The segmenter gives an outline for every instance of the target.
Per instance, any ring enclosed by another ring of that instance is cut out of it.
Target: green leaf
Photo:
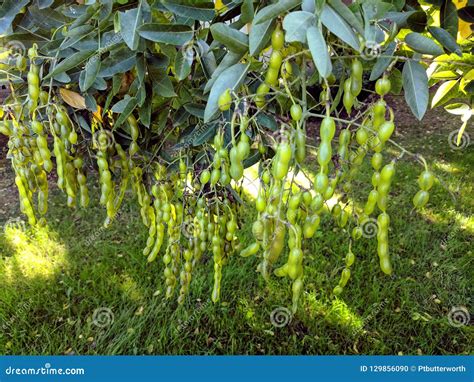
[[[450,80],[452,81],[447,81],[442,84],[437,90],[432,99],[431,104],[431,109],[439,106],[451,99],[456,95],[457,91],[456,86],[460,82],[457,80]]]
[[[137,61],[135,69],[136,73],[136,78],[141,86],[144,82],[145,77],[146,73],[146,60],[144,56],[140,55],[138,56],[137,57]]]
[[[388,2],[386,2],[375,0],[366,0],[361,2],[362,14],[364,19],[365,27],[374,26],[374,20],[384,19],[386,14],[394,9],[394,6]],[[351,26],[352,24],[350,21],[346,19],[346,20]],[[357,10],[357,6],[352,8]],[[364,34],[366,31],[364,29]]]
[[[12,23],[14,19],[21,9],[29,3],[29,0],[5,0],[2,5],[0,9],[0,35],[6,34]]]
[[[113,129],[115,130],[123,124],[136,107],[137,105],[137,99],[134,97],[129,97],[127,100],[126,104],[121,112],[119,118],[115,121]]]
[[[160,96],[167,98],[175,97],[176,95],[173,85],[169,77],[164,70],[153,70],[152,74],[153,82],[153,92]]]
[[[147,23],[142,25],[138,30],[139,34],[144,38],[155,42],[159,42],[167,44],[176,45],[184,45],[193,38],[193,30],[189,26],[177,24],[167,24],[151,23]]]
[[[111,111],[114,113],[122,113],[129,102],[130,102],[131,98],[130,96],[125,96],[125,98],[117,102],[112,106]]]
[[[208,141],[214,136],[218,126],[218,124],[214,123],[208,123],[196,128],[191,134],[192,136],[192,142],[193,146],[198,146]]]
[[[97,103],[95,99],[91,94],[87,93],[86,93],[84,97],[87,110],[94,112],[97,112],[98,110]]]
[[[252,24],[249,35],[249,51],[251,56],[256,56],[266,47],[270,40],[273,31],[275,26],[275,20],[271,19],[262,23],[256,24]]]
[[[240,20],[244,23],[249,23],[253,20],[254,14],[254,9],[253,0],[243,0],[243,2],[241,8],[241,15]]]
[[[71,29],[79,26],[84,25],[93,17],[99,5],[100,4],[96,3],[85,10],[83,14],[76,18],[72,24],[70,26]],[[72,10],[72,7],[69,9]],[[75,14],[72,15],[75,16]]]
[[[392,57],[395,51],[397,44],[393,41],[388,44],[386,48],[382,54],[377,60],[371,72],[369,80],[374,81],[380,77],[394,59],[393,57]]]
[[[214,18],[215,14],[214,5],[212,1],[202,0],[162,0],[161,2],[167,10],[177,15],[195,20],[206,21],[210,21]]]
[[[427,37],[421,34],[416,32],[412,32],[405,36],[405,43],[411,48],[415,51],[424,54],[435,56],[435,57],[443,54],[444,53],[441,47],[438,46],[434,41]]]
[[[66,36],[67,38],[64,39],[60,46],[60,50],[63,50],[73,46],[78,42],[87,37],[89,36],[87,35],[95,29],[92,25],[84,25],[69,30]]]
[[[462,57],[462,53],[461,49],[454,38],[450,33],[443,29],[435,26],[431,26],[427,29],[431,34],[438,42],[442,44],[445,49],[452,53],[454,53],[461,57]]]
[[[311,26],[315,24],[316,18],[314,14],[308,12],[302,11],[296,11],[290,13],[286,15],[283,21],[283,29],[286,31],[285,36],[285,40],[288,42],[293,42],[297,41],[302,43],[306,43],[306,35],[307,29]]]
[[[123,39],[127,45],[131,50],[137,50],[139,42],[139,35],[137,29],[141,26],[143,22],[141,6],[141,2],[140,1],[138,8],[133,9],[123,12],[119,12],[120,18],[120,32]]]
[[[214,136],[217,129],[218,125],[217,123],[208,123],[206,124],[197,124],[192,131],[188,132],[181,136],[178,143],[172,147],[176,151],[190,146],[198,146],[210,140]],[[186,114],[181,111],[180,115]]]
[[[428,105],[429,94],[428,87],[428,78],[424,67],[419,63],[409,59],[404,65],[402,74],[403,78],[403,86],[406,102],[415,116],[420,120],[421,120],[425,113]]]
[[[395,23],[399,29],[408,27],[407,26],[407,18],[416,13],[416,11],[406,11],[402,12],[389,12],[388,11],[384,18],[392,23]],[[387,28],[388,30],[388,26],[387,24]]]
[[[442,5],[440,9],[440,26],[449,32],[453,38],[457,39],[458,27],[458,19],[457,8],[451,0],[445,0]]]
[[[412,31],[420,33],[424,31],[427,25],[428,19],[426,14],[424,11],[420,10],[410,15],[407,19],[407,25]]]
[[[455,115],[467,115],[468,112],[469,114],[470,109],[469,105],[462,103],[454,103],[452,104],[447,105],[443,108],[449,113]]]
[[[40,9],[44,9],[49,7],[53,4],[54,0],[37,0],[39,10]]]
[[[80,65],[81,64],[95,53],[95,50],[85,50],[87,51],[82,51],[74,53],[73,55],[65,59],[55,66],[53,70],[43,79],[46,80],[56,75],[67,71]]]
[[[239,62],[243,55],[244,54],[239,54],[232,52],[228,52],[221,61],[212,75],[211,79],[207,82],[204,91],[205,93],[209,92],[212,87],[214,83],[223,71],[235,64]]]
[[[80,127],[84,130],[91,134],[92,134],[91,128],[82,115],[76,114],[76,116],[78,120]]]
[[[261,158],[261,154],[258,149],[251,149],[249,155],[243,162],[244,169],[248,168],[252,166],[258,162]]]
[[[188,49],[180,49],[177,54],[175,60],[174,69],[176,77],[180,82],[189,76],[191,72],[191,69],[194,57],[194,52],[192,48]]]
[[[71,79],[69,75],[64,72],[58,74],[53,77],[54,80],[63,83],[70,83],[71,81]]]
[[[293,8],[301,4],[301,0],[280,0],[273,4],[267,6],[261,9],[256,15],[254,19],[254,25],[276,18],[278,16],[282,15]]]
[[[99,90],[106,90],[108,86],[107,82],[101,77],[97,77],[92,85],[93,88]]]
[[[450,70],[443,70],[439,71],[435,71],[435,72],[431,74],[431,79],[437,79],[444,80],[457,79],[459,76],[460,75],[455,72]]]
[[[248,49],[249,39],[247,35],[242,32],[232,28],[228,25],[224,23],[215,23],[210,28],[213,38],[224,45],[230,50],[237,53],[245,53]]]
[[[304,11],[312,13],[315,13],[316,9],[316,5],[315,0],[303,0],[301,5],[301,9]]]
[[[363,35],[364,33],[364,28],[361,21],[357,18],[351,10],[340,0],[328,0],[329,5],[350,25],[360,34]]]
[[[273,131],[277,131],[278,129],[278,125],[274,117],[269,115],[265,113],[258,113],[256,116],[256,120],[257,124],[262,126]]]
[[[84,92],[88,90],[94,83],[99,72],[101,64],[99,57],[95,55],[89,59],[85,66],[84,73],[84,80],[82,84],[80,82],[80,87],[82,92]]]
[[[93,26],[86,26],[89,28],[84,28],[80,27],[75,29],[80,29],[84,31],[84,33],[78,34],[68,38],[64,39],[60,46],[60,50],[64,50],[68,48],[73,47],[80,41],[86,38],[91,31],[93,30]]]
[[[474,6],[468,6],[458,9],[457,14],[458,12],[458,17],[462,20],[468,23],[474,23]]]
[[[198,40],[194,46],[192,47],[197,49],[197,61],[199,61],[203,70],[203,72],[207,79],[209,79],[215,71],[217,66],[215,57],[214,52],[211,51],[209,46],[206,42],[202,40]]]
[[[307,39],[310,51],[314,62],[319,73],[323,78],[327,78],[332,72],[332,65],[327,46],[325,40],[319,27],[312,26],[307,29]]]
[[[210,121],[218,111],[218,99],[223,92],[227,89],[236,90],[244,82],[250,64],[244,64],[238,63],[228,68],[221,73],[214,83],[210,92],[204,115],[204,122],[206,123]]]
[[[201,104],[191,103],[189,104],[187,104],[183,105],[186,111],[197,118],[204,119],[204,114],[205,106]]]
[[[95,28],[91,25],[83,25],[68,30],[66,34],[66,37],[70,38],[73,37],[86,34],[93,30]]]
[[[40,28],[44,30],[51,28],[59,28],[69,21],[62,13],[53,8],[45,9],[39,9],[35,4],[27,6],[28,12],[28,17],[34,26]]]
[[[101,77],[110,77],[118,73],[123,73],[129,70],[135,66],[136,62],[136,57],[135,52],[130,51],[128,48],[125,48],[116,52],[112,55],[103,60],[101,64],[101,68],[98,75]]]
[[[150,96],[146,97],[145,101],[143,105],[143,106],[138,109],[139,119],[140,117],[140,123],[147,127],[150,127],[151,121],[151,111],[152,97]]]
[[[402,90],[403,85],[403,81],[402,74],[397,68],[393,68],[390,72],[388,77],[391,83],[391,87],[390,94],[400,95]]]
[[[357,36],[349,24],[340,16],[336,13],[334,9],[329,6],[325,4],[322,12],[320,17],[323,24],[327,29],[346,43],[354,49],[360,52],[360,45],[359,40]]]
[[[390,3],[394,7],[396,11],[401,11],[405,5],[406,0],[387,0],[386,2]],[[442,0],[435,0],[438,1],[444,1]],[[430,0],[426,1],[428,2]]]
[[[474,81],[465,81],[463,82],[462,83],[462,87],[460,84],[460,90],[461,90],[469,95],[474,96]]]

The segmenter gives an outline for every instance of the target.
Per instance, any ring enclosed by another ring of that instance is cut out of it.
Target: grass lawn
[[[448,145],[447,136],[457,125],[441,122],[432,126],[411,123],[398,128],[396,140],[408,149],[424,155],[440,180],[433,188],[429,205],[421,212],[412,211],[411,200],[418,188],[416,180],[421,168],[407,157],[398,162],[390,199],[391,226],[389,236],[394,275],[387,277],[379,269],[375,239],[361,239],[352,247],[356,257],[351,279],[339,299],[331,294],[338,281],[347,249],[348,232],[338,229],[329,215],[324,216],[319,234],[305,245],[305,290],[298,311],[286,326],[276,327],[269,316],[276,308],[291,307],[291,287],[288,281],[274,278],[267,284],[255,270],[259,259],[233,256],[224,270],[221,303],[210,303],[213,278],[212,256],[208,254],[198,268],[194,270],[190,294],[183,305],[164,299],[163,265],[160,260],[148,265],[141,252],[147,235],[132,197],[124,205],[120,218],[107,230],[101,228],[106,213],[97,203],[97,196],[88,210],[70,210],[65,205],[65,195],[52,191],[48,216],[49,228],[29,230],[20,223],[12,223],[11,218],[20,217],[16,197],[0,215],[0,224],[5,226],[0,236],[0,354],[473,354],[474,330],[472,325],[453,326],[448,319],[452,307],[464,307],[474,313],[473,292],[474,271],[473,252],[474,151],[471,146],[461,150],[454,150]],[[366,164],[356,185],[353,200],[362,207],[370,188],[371,169]],[[244,244],[251,240],[250,225],[244,224],[238,235]],[[247,206],[244,215],[247,224],[254,217],[254,206]],[[390,148],[389,152],[397,156],[398,150]]]

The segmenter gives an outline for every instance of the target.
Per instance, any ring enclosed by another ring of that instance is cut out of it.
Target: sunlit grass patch
[[[10,248],[9,255],[0,260],[0,274],[3,275],[2,279],[7,282],[12,283],[19,281],[23,278],[28,280],[35,279],[51,279],[58,271],[67,266],[66,249],[64,245],[58,241],[57,235],[46,227],[35,227],[28,230],[23,223],[15,223],[7,223],[2,234],[4,240],[5,246]]]
[[[439,161],[435,161],[432,163],[432,167],[437,170],[450,174],[458,174],[462,172],[462,169],[458,166],[452,163],[443,162]]]
[[[363,329],[364,320],[348,306],[346,302],[342,299],[337,298],[329,300],[318,298],[315,293],[309,293],[305,299],[305,307],[307,310],[311,319],[323,319],[332,326],[341,328],[350,333],[356,333]]]

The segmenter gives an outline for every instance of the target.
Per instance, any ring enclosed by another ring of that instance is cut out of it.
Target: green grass
[[[65,196],[53,191],[48,216],[49,228],[29,230],[19,224],[8,224],[0,239],[0,354],[473,354],[473,326],[452,327],[447,318],[452,307],[465,306],[473,313],[473,183],[472,165],[474,158],[472,147],[459,151],[451,150],[446,142],[446,131],[428,137],[424,134],[401,137],[401,142],[409,149],[422,153],[430,161],[446,189],[439,184],[434,187],[428,207],[422,212],[412,211],[411,199],[417,189],[416,178],[421,169],[408,159],[399,162],[390,200],[390,247],[394,270],[394,277],[387,277],[379,270],[375,239],[358,241],[353,248],[357,258],[351,279],[339,299],[330,293],[338,281],[347,247],[348,232],[336,228],[329,215],[324,217],[322,227],[317,237],[305,244],[305,291],[298,311],[289,324],[278,329],[271,323],[270,314],[275,308],[291,306],[291,287],[289,281],[272,278],[268,284],[255,271],[259,259],[233,256],[224,270],[221,302],[215,305],[209,302],[212,285],[213,258],[208,254],[194,272],[190,295],[182,306],[164,299],[163,267],[160,261],[148,265],[141,253],[147,236],[134,201],[129,198],[119,219],[107,230],[100,229],[105,216],[103,209],[95,204],[87,210],[70,210],[65,207]],[[357,183],[353,197],[356,204],[363,205],[370,188],[371,169],[366,165]],[[93,312],[100,308],[111,309],[114,322],[101,328],[93,323]],[[250,227],[246,224],[238,233],[243,244],[250,242]],[[245,212],[245,223],[253,217],[253,207]],[[0,214],[0,224],[8,218]]]

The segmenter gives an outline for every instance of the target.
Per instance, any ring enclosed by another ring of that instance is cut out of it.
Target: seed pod
[[[429,171],[425,169],[420,175],[418,179],[418,183],[421,190],[428,191],[430,190],[434,183],[435,178],[433,174]]]

